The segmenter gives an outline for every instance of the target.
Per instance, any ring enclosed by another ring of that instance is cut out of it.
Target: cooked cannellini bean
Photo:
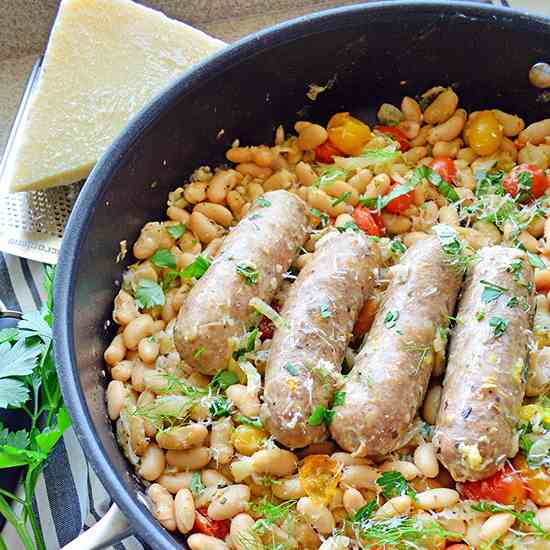
[[[230,468],[231,474],[234,480],[238,483],[244,480],[248,477],[255,473],[252,466],[252,461],[247,457],[240,460],[236,460],[231,463]]]
[[[124,329],[123,333],[124,344],[127,349],[134,350],[138,348],[138,344],[142,339],[152,335],[154,331],[154,322],[150,315],[140,315],[132,320]]]
[[[147,495],[152,503],[151,512],[156,519],[169,531],[176,531],[176,526],[174,500],[172,496],[165,488],[160,485],[155,483],[150,486],[147,491]]]
[[[335,527],[335,523],[334,518],[329,509],[319,502],[309,497],[303,497],[298,500],[297,507],[297,511],[305,517],[305,518],[315,530],[324,535],[330,534]]]
[[[319,550],[346,550],[350,547],[351,543],[351,539],[349,537],[342,535],[334,535],[323,542],[319,548]]]
[[[411,97],[405,96],[401,103],[401,110],[406,120],[413,121],[419,123],[422,121],[422,112],[419,105],[417,101]]]
[[[197,533],[190,535],[187,539],[187,544],[191,550],[230,550],[227,544],[218,538],[211,536]]]
[[[434,489],[430,489],[417,494],[415,504],[419,508],[425,510],[440,510],[452,506],[458,502],[460,498],[459,494],[456,490],[445,488],[436,488]]]
[[[434,447],[432,443],[424,443],[417,447],[414,452],[414,463],[423,475],[428,478],[436,478],[439,472],[439,466]]]
[[[351,465],[345,467],[342,474],[341,483],[343,487],[350,487],[358,489],[364,488],[374,490],[376,489],[376,480],[380,474],[376,469],[366,465]]]
[[[381,472],[395,471],[400,472],[407,481],[408,481],[420,476],[420,472],[416,466],[416,465],[411,462],[397,460],[384,463],[380,468]]]
[[[218,420],[212,424],[210,439],[210,444],[212,457],[216,462],[218,464],[226,464],[230,462],[234,453],[234,449],[231,440],[231,436],[233,429],[233,423],[231,417]]]
[[[104,353],[104,357],[105,361],[108,365],[113,366],[123,360],[126,354],[126,348],[122,334],[117,334],[113,339],[110,344],[107,348]]]
[[[458,103],[458,96],[453,90],[449,88],[438,95],[430,105],[424,110],[424,121],[429,124],[439,124],[444,122],[450,118],[456,110]]]
[[[205,447],[199,447],[181,451],[173,450],[168,450],[166,453],[166,459],[168,464],[176,467],[181,470],[194,470],[202,468],[207,465],[211,457],[211,452],[209,448]]]
[[[165,473],[159,477],[158,476],[157,482],[164,487],[171,493],[175,494],[181,489],[185,488],[190,489],[193,478],[194,472],[177,472],[175,473]],[[164,458],[164,452],[163,455]]]
[[[372,463],[368,458],[362,457],[356,457],[350,453],[342,452],[336,452],[331,455],[332,459],[341,464],[346,466],[351,465],[368,465]]]
[[[248,486],[243,484],[238,484],[227,487],[218,490],[214,498],[208,508],[208,516],[214,520],[221,520],[230,519],[246,510],[250,499],[250,490]]]
[[[402,495],[393,498],[389,500],[375,512],[375,518],[386,518],[404,514],[408,514],[410,510],[412,505],[412,498],[406,495]]]
[[[481,527],[479,536],[482,541],[491,541],[496,540],[505,534],[515,522],[515,518],[513,514],[507,513],[499,513],[488,518]]]
[[[193,211],[189,221],[189,227],[202,243],[208,244],[215,239],[221,237],[224,233],[224,228],[202,213],[198,211]]]
[[[130,444],[136,455],[140,456],[143,455],[149,443],[149,438],[145,435],[144,419],[140,416],[134,414],[129,417],[129,438]]]
[[[195,506],[192,494],[188,488],[182,488],[177,493],[174,499],[175,515],[176,526],[179,531],[184,534],[188,533],[193,527],[195,520]]]
[[[363,496],[360,491],[351,487],[346,489],[343,495],[343,505],[346,511],[350,515],[352,515],[358,510],[366,504],[366,502]]]
[[[221,487],[229,485],[229,479],[220,472],[216,470],[212,469],[205,469],[201,471],[201,479],[203,484],[207,487],[215,486],[216,487]]]
[[[298,145],[301,150],[310,150],[324,143],[328,139],[328,134],[325,128],[317,124],[310,124],[296,131],[299,131],[298,141]]]
[[[272,488],[273,495],[282,500],[295,500],[303,496],[307,496],[300,479],[296,476],[293,477],[280,479],[277,484],[273,485]]]
[[[114,301],[113,320],[120,325],[125,326],[139,315],[139,311],[132,296],[123,290],[120,290]]]
[[[150,444],[145,451],[141,458],[141,462],[137,472],[140,476],[148,481],[155,481],[160,477],[165,468],[166,461],[164,452],[157,446],[153,444]]]
[[[204,425],[195,423],[185,426],[180,426],[166,429],[159,432],[156,437],[158,443],[160,447],[169,450],[183,450],[201,446],[208,435],[208,430]]]
[[[260,403],[258,397],[250,393],[246,386],[239,384],[232,384],[226,391],[227,396],[235,405],[244,416],[251,417],[257,417],[260,412]]]
[[[272,175],[264,182],[263,187],[266,192],[275,190],[284,189],[288,189],[294,184],[296,180],[296,176],[292,173],[285,169],[279,171]]]
[[[128,394],[128,390],[122,381],[112,380],[108,385],[106,392],[107,409],[110,420],[117,420],[125,404]]]
[[[277,448],[260,450],[252,455],[251,460],[252,469],[255,473],[262,474],[269,474],[281,477],[292,475],[297,470],[297,458],[295,454],[289,451]]]
[[[249,550],[250,547],[248,543],[248,539],[255,540],[256,536],[252,529],[256,521],[249,515],[245,513],[241,513],[232,518],[230,529],[230,540],[236,550]]]
[[[212,202],[203,202],[198,204],[194,207],[193,212],[200,212],[216,223],[227,228],[233,220],[233,215],[229,209],[219,204]]]
[[[538,523],[544,528],[542,529],[550,530],[550,507],[539,508],[539,509],[536,513],[535,518]]]
[[[550,118],[548,118],[534,123],[530,125],[521,132],[518,137],[518,142],[522,145],[529,143],[536,145],[545,142],[545,138],[550,136]]]
[[[428,390],[426,397],[423,404],[422,413],[423,418],[428,424],[435,425],[440,403],[441,399],[442,391],[442,387],[439,385],[435,385]]]
[[[443,123],[432,128],[429,133],[427,139],[430,144],[434,144],[438,142],[450,142],[459,136],[463,129],[466,121],[466,113],[463,109],[459,109],[450,119]]]

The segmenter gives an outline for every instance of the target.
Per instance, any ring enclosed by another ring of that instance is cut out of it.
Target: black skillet
[[[271,143],[276,125],[283,123],[288,130],[297,118],[326,122],[331,113],[346,110],[372,121],[373,109],[383,101],[396,102],[404,95],[414,95],[437,84],[454,85],[463,106],[470,109],[493,107],[517,113],[529,122],[550,116],[550,106],[530,84],[526,75],[533,63],[550,59],[550,19],[477,4],[445,2],[384,2],[344,7],[300,18],[245,38],[184,75],[136,117],[102,156],[81,192],[66,229],[57,274],[55,301],[55,352],[65,398],[86,456],[138,535],[156,549],[180,548],[183,542],[162,529],[135,495],[144,491],[116,443],[104,404],[105,375],[102,354],[115,329],[106,325],[122,271],[133,258],[116,263],[120,240],[134,241],[145,221],[163,219],[167,192],[183,183],[196,166],[224,163],[224,152],[236,137],[244,144]],[[313,102],[306,97],[309,83],[333,84]]]

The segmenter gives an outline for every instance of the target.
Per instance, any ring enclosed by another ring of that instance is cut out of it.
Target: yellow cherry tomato
[[[341,477],[341,468],[335,460],[326,455],[308,455],[304,460],[302,465],[299,470],[299,478],[303,488],[307,495],[323,503],[327,503],[334,495]]]
[[[502,127],[494,114],[490,111],[482,111],[471,116],[466,125],[464,136],[468,145],[472,148],[477,155],[486,156],[493,154],[498,150],[502,142],[503,136]]]
[[[356,118],[350,115],[349,112],[341,112],[332,116],[327,125],[327,130],[330,142],[341,151],[349,155],[357,155],[361,152],[365,145],[371,138],[371,131],[368,125]]]
[[[256,427],[242,424],[238,426],[234,431],[231,438],[232,443],[239,454],[249,456],[259,450],[265,441],[266,435],[264,431]]]

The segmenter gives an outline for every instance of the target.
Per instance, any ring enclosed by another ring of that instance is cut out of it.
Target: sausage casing
[[[234,229],[225,238],[218,254],[204,275],[193,287],[178,314],[175,331],[175,344],[183,360],[204,374],[214,374],[226,367],[231,354],[230,339],[243,336],[252,313],[248,303],[254,297],[270,302],[290,265],[304,243],[308,232],[307,206],[300,198],[286,191],[279,190],[266,193],[260,204],[256,203]],[[253,283],[243,275],[247,267],[257,272],[257,282]]]
[[[397,266],[363,348],[360,352],[343,388],[345,396],[343,405],[337,407],[330,427],[332,435],[342,448],[359,456],[380,456],[391,452],[403,445],[409,427],[424,397],[434,363],[445,355],[444,342],[449,319],[454,309],[462,277],[462,272],[449,262],[437,237],[420,240],[409,248]]]
[[[303,447],[323,439],[326,433],[325,425],[309,426],[308,419],[317,406],[328,407],[333,392],[338,382],[342,362],[358,314],[374,282],[374,270],[379,262],[378,246],[362,233],[349,230],[341,234],[337,232],[330,233],[317,243],[317,250],[302,270],[292,286],[281,313],[286,324],[275,332],[266,371],[262,418],[268,429],[279,442],[291,448]]]
[[[440,459],[457,481],[482,479],[494,473],[504,462],[506,458],[514,456],[518,448],[516,429],[519,408],[523,400],[527,375],[527,362],[530,321],[533,304],[533,271],[523,251],[501,246],[492,246],[479,250],[479,261],[470,269],[459,305],[457,324],[451,335],[448,363],[433,441]]]

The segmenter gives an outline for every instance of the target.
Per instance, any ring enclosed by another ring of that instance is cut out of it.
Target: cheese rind
[[[178,21],[170,19],[161,13],[128,0],[63,0],[50,37],[40,74],[12,150],[7,171],[8,189],[12,192],[33,190],[73,183],[86,177],[101,154],[130,118],[177,76],[196,62],[224,47],[224,43]]]

